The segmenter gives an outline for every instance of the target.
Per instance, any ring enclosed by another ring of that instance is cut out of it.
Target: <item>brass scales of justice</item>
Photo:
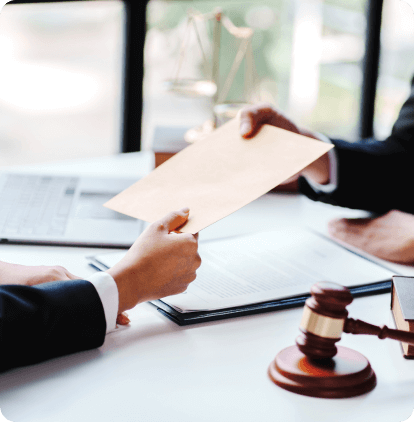
[[[221,10],[217,9],[213,12],[202,14],[193,10],[189,10],[184,34],[180,49],[174,78],[165,81],[164,85],[168,92],[187,97],[206,97],[212,99],[212,117],[201,125],[187,131],[184,138],[187,142],[191,143],[203,138],[213,131],[218,125],[220,121],[225,121],[235,117],[240,109],[259,100],[255,92],[257,78],[254,61],[252,45],[253,29],[248,27],[237,27],[232,22]],[[187,54],[189,37],[191,30],[195,32],[198,47],[201,53],[205,78],[199,79],[180,78],[180,73]],[[220,58],[223,47],[221,40],[222,26],[226,29],[231,36],[235,38],[239,45],[229,71],[223,83],[220,83]],[[230,91],[243,60],[245,61],[243,100],[237,102],[226,101]],[[210,60],[200,34],[200,23],[207,27],[211,21],[213,23],[212,46],[212,52]]]

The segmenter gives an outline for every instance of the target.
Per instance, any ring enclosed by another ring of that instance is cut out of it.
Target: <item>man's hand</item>
[[[188,220],[189,209],[187,208],[169,214],[151,225],[143,232],[121,261],[107,271],[114,279],[118,287],[119,295],[119,313],[132,308],[139,303],[164,297],[184,292],[188,286],[196,277],[196,270],[201,264],[201,259],[197,251],[198,247],[198,235],[175,232]]]
[[[280,112],[274,109],[271,105],[264,103],[246,107],[241,110],[240,119],[240,134],[247,139],[254,137],[265,123],[294,133],[320,140],[316,134],[305,129],[300,128]],[[329,159],[327,153],[296,175],[283,183],[290,183],[298,179],[301,174],[311,179],[320,184],[327,184],[329,181]]]
[[[382,216],[374,219],[365,218],[357,219],[344,219],[334,220],[329,223],[329,232],[332,237],[345,242],[360,249],[378,257],[386,260],[402,264],[414,264],[414,216],[400,211],[393,210]]]
[[[31,286],[33,286],[47,282],[62,280],[62,281],[75,279],[79,279],[81,278],[72,274],[67,270],[60,266],[29,266],[0,262],[0,285],[13,284]]]
[[[61,266],[28,266],[3,262],[0,262],[0,285],[15,285],[34,286],[48,282],[57,281],[78,280],[82,277],[77,277]],[[117,322],[120,325],[126,325],[130,322],[126,313],[118,315]]]

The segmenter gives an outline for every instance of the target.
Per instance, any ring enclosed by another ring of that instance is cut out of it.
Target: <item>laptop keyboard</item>
[[[64,235],[71,207],[79,178],[55,176],[51,177],[27,175],[14,175],[10,174],[0,190],[0,232],[2,236],[11,235],[28,235],[32,234],[39,235]]]

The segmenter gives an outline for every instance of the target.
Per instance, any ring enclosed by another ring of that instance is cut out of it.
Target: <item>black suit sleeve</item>
[[[312,199],[335,205],[351,208],[362,209],[382,214],[392,209],[396,209],[414,214],[414,202],[411,194],[412,188],[411,183],[414,179],[414,80],[413,78],[410,97],[404,104],[390,136],[384,141],[369,139],[351,143],[340,140],[333,140],[338,161],[338,185],[336,190],[329,194],[317,193],[312,189],[304,178],[300,178],[299,185],[301,191]]]
[[[72,280],[68,281],[47,283],[34,287],[10,285],[0,287],[0,345],[1,349],[0,371],[23,365],[31,364],[55,357],[101,346],[104,341],[106,330],[106,322],[103,307],[96,289],[90,282],[82,280]]]

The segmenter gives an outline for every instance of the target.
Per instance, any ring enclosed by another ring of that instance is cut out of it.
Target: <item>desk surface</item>
[[[0,375],[0,407],[3,414],[13,422],[34,421],[72,422],[95,421],[216,422],[303,421],[376,421],[399,422],[407,419],[414,409],[414,361],[403,360],[399,343],[365,336],[344,335],[341,344],[355,349],[367,356],[377,375],[378,384],[372,393],[352,399],[326,400],[299,396],[276,387],[267,377],[267,367],[278,351],[294,343],[303,310],[295,309],[185,327],[180,327],[163,317],[150,304],[142,304],[129,312],[131,327],[123,327],[108,335],[102,348],[56,359],[40,364],[17,369]],[[288,224],[306,224],[323,231],[329,218],[337,216],[357,216],[360,212],[314,203],[300,196],[270,194],[261,198],[200,233],[200,241],[255,231],[269,230]],[[119,156],[5,170],[32,172],[47,172],[140,177],[150,170],[154,159],[151,153],[134,153]],[[83,277],[92,273],[84,257],[98,250],[80,248],[0,245],[1,260],[26,264],[61,264],[73,273]],[[349,307],[350,316],[378,324],[390,324],[390,298],[388,294],[356,299]],[[414,274],[413,268],[403,268],[404,274]]]

